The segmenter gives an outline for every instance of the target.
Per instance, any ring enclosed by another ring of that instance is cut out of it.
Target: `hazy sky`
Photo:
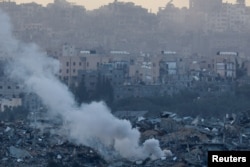
[[[120,1],[129,2],[133,2],[138,5],[142,5],[143,7],[148,9],[152,9],[154,12],[158,10],[158,7],[163,7],[171,0],[117,0]],[[114,1],[115,0],[67,0],[70,2],[74,2],[78,4],[83,5],[88,9],[90,10],[96,8]],[[53,0],[16,0],[17,3],[21,3],[34,2],[45,5],[48,3],[53,2]],[[188,6],[188,4],[189,0],[173,0],[173,3],[177,6],[179,7]],[[236,1],[237,0],[224,0],[224,2],[228,1],[226,2],[232,3]],[[250,6],[250,0],[246,0],[248,6],[249,4]]]

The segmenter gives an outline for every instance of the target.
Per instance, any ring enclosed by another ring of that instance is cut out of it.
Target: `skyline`
[[[128,2],[132,2],[145,8],[155,13],[156,12],[157,12],[159,7],[165,7],[166,5],[170,0],[117,0],[119,1]],[[78,5],[83,5],[87,10],[91,10],[96,9],[104,5],[106,5],[109,3],[111,3],[115,1],[113,0],[105,0],[99,1],[101,0],[80,0],[82,1],[76,0],[68,0],[68,2],[70,2],[74,3]],[[33,2],[44,5],[44,6],[48,4],[49,3],[51,3],[55,0],[12,0],[19,4],[22,3],[28,3]],[[173,4],[178,7],[182,8],[183,7],[187,7],[189,2],[189,0],[173,0]],[[237,0],[223,0],[223,2],[233,3]],[[250,5],[250,0],[246,0],[246,4],[249,5]]]

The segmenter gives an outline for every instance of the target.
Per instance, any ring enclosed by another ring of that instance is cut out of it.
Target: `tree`
[[[242,77],[246,75],[247,69],[245,67],[244,63],[242,63],[241,67],[239,63],[236,58],[236,77],[237,79]]]

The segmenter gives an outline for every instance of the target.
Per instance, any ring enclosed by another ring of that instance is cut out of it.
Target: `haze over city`
[[[222,0],[104,0],[38,0],[34,2],[26,0],[0,0],[0,147],[0,166],[65,167],[106,166],[118,167],[125,166],[151,166],[155,167],[170,166],[206,166],[211,162],[210,154],[213,149],[223,151],[223,158],[227,165],[238,156],[229,151],[227,158],[224,153],[229,150],[241,151],[247,154],[238,158],[245,158],[250,155],[246,150],[250,150],[250,11],[249,0],[233,0],[226,2]],[[242,161],[235,162],[239,166],[250,165]]]
[[[151,12],[157,12],[159,7],[163,7],[171,0],[120,0],[118,1],[128,2],[132,2],[138,5],[140,5],[148,9],[153,11]],[[115,0],[81,0],[83,1],[75,0],[69,0],[69,2],[72,2],[77,4],[82,5],[86,7],[86,9],[90,10],[98,8],[103,5],[105,5],[114,1]],[[52,0],[35,0],[37,1],[31,0],[16,0],[17,3],[25,3],[34,2],[45,5],[48,3],[50,3],[54,1]],[[187,0],[173,0],[173,4],[178,7],[187,7],[189,1]],[[224,0],[224,2],[233,3],[235,3],[235,0]],[[246,5],[248,5],[250,4],[250,0],[246,0]]]

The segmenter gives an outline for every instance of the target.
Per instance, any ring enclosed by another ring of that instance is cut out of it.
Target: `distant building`
[[[7,108],[9,109],[13,109],[11,108],[22,106],[22,99],[18,97],[19,98],[0,98],[0,111],[4,112]]]
[[[249,20],[249,14],[248,10],[245,5],[223,3],[220,10],[217,12],[213,12],[208,14],[206,20],[205,25],[206,23],[205,30],[205,31],[210,32],[238,32],[240,33],[245,32],[248,30]]]
[[[179,76],[185,75],[187,74],[186,67],[187,63],[183,57],[183,56],[178,55],[176,52],[170,51],[162,51],[160,57],[161,58],[159,62],[159,74],[160,82],[163,84],[167,82],[169,81],[167,80],[173,80],[173,78],[175,78]]]
[[[36,94],[32,93],[25,93],[24,95],[23,93],[22,100],[22,106],[26,109],[32,112],[37,112],[41,111],[41,108],[42,110],[44,106],[41,100]]]
[[[76,56],[77,54],[76,48],[73,46],[68,44],[64,44],[62,48],[62,56]]]
[[[244,5],[245,6],[246,5],[245,0],[236,0],[237,4]]]
[[[236,52],[218,52],[216,57],[215,58],[215,70],[218,75],[223,78],[235,79],[236,77],[236,71],[237,59],[238,53]]]
[[[81,56],[60,56],[62,57],[58,57],[58,59],[60,63],[59,78],[68,85],[75,84],[76,84],[77,80],[79,74],[77,73],[81,70],[86,70],[86,58]]]
[[[124,85],[126,83],[128,76],[128,69],[129,67],[128,62],[124,61],[116,61],[118,62],[113,62],[101,65],[98,70],[101,75],[102,76],[110,81],[111,85],[113,86],[117,86]]]
[[[21,93],[23,92],[23,89],[16,83],[10,80],[3,76],[1,77],[0,78],[0,107],[1,111],[5,111],[6,108],[10,108],[17,107],[22,105]]]
[[[159,78],[159,62],[160,58],[158,56],[145,53],[141,53],[140,55],[133,57],[131,57],[129,67],[129,82],[132,84],[141,84],[139,83],[148,84],[155,84],[158,82]]]
[[[78,74],[79,74],[78,77],[78,83],[83,83],[86,89],[86,90],[90,97],[94,95],[97,86],[98,78],[99,74],[98,71],[94,70],[80,70]]]
[[[23,91],[18,84],[12,81],[11,81],[5,77],[1,77],[0,80],[0,98],[8,98],[8,99],[12,98],[16,98],[20,97],[21,92]]]
[[[114,99],[115,101],[118,100],[125,98],[129,98],[133,97],[137,98],[146,97],[157,97],[162,96],[171,95],[178,92],[185,87],[179,87],[174,84],[170,84],[168,85],[126,85],[118,86],[114,87]]]
[[[207,13],[211,12],[211,13],[219,10],[222,4],[222,0],[189,0],[189,9],[193,11],[205,12]]]

